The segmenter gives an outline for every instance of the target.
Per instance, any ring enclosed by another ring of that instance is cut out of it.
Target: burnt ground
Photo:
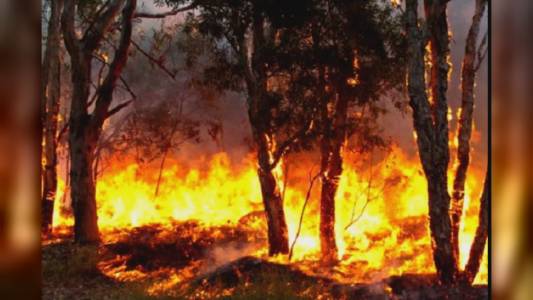
[[[438,285],[433,274],[405,274],[401,276],[393,276],[371,284],[348,284],[338,282],[330,278],[308,275],[294,266],[267,261],[250,255],[266,247],[266,238],[255,231],[237,228],[233,226],[203,227],[194,222],[174,223],[172,227],[148,226],[128,230],[107,233],[104,243],[99,246],[80,246],[73,244],[69,235],[46,237],[42,249],[43,273],[43,299],[488,299],[488,286],[477,286],[466,288],[445,288]]]

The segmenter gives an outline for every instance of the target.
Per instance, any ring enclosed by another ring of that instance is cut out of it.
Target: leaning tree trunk
[[[480,22],[483,15],[487,0],[476,0],[476,8],[468,34],[466,43],[462,69],[462,80],[461,85],[462,95],[458,134],[457,135],[458,143],[457,156],[458,164],[455,173],[453,188],[451,216],[452,224],[452,243],[454,252],[456,257],[460,257],[459,232],[462,214],[463,214],[465,181],[470,160],[470,142],[472,130],[474,103],[474,87],[476,71],[475,67],[476,51],[476,45],[479,32]]]
[[[52,224],[54,202],[57,189],[57,130],[59,110],[60,94],[60,59],[59,55],[60,39],[60,19],[62,7],[62,0],[51,1],[51,13],[48,28],[48,35],[44,61],[43,66],[43,73],[47,73],[43,78],[43,90],[42,94],[44,107],[44,118],[43,122],[44,140],[44,159],[45,163],[43,172],[42,181],[43,186],[41,204],[42,202],[42,219],[41,226],[42,232],[46,233],[50,231]]]
[[[426,92],[424,57],[425,39],[418,25],[417,11],[418,5],[418,0],[406,0],[406,16],[408,55],[408,91],[410,99],[410,105],[413,111],[414,126],[417,136],[417,142],[419,154],[428,185],[429,207],[429,219],[434,261],[440,281],[444,284],[452,284],[455,280],[458,269],[457,259],[453,252],[451,242],[451,222],[449,214],[450,197],[447,188],[447,168],[449,159],[446,92],[449,66],[447,62],[448,48],[448,35],[445,11],[446,7],[446,1],[427,1],[426,10],[431,41],[431,48],[433,64],[431,75],[431,90],[433,98],[433,105],[430,105]]]
[[[464,271],[463,276],[464,281],[469,285],[473,282],[479,270],[483,255],[488,236],[488,226],[490,194],[490,179],[489,172],[488,169],[485,179],[484,188],[481,196],[479,216],[479,221],[475,236],[470,251],[469,258]]]
[[[344,144],[346,135],[347,101],[346,96],[341,93],[338,97],[335,109],[333,124],[329,124],[327,113],[327,102],[322,108],[322,123],[325,125],[321,143],[321,160],[322,184],[320,204],[320,237],[322,258],[325,263],[335,263],[338,259],[338,251],[336,243],[335,228],[335,196],[338,189],[339,182],[342,171],[343,158],[342,157],[342,148]]]

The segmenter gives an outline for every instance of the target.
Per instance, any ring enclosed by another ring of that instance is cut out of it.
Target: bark
[[[463,60],[461,89],[462,93],[461,112],[459,120],[459,125],[457,137],[458,141],[457,157],[458,163],[455,173],[453,188],[452,207],[451,211],[452,229],[452,239],[453,249],[456,257],[459,257],[459,231],[461,219],[463,213],[465,181],[470,160],[470,142],[472,130],[474,103],[474,87],[476,71],[475,69],[476,53],[476,48],[479,32],[480,22],[484,12],[488,0],[476,0],[476,7],[471,26],[468,33],[466,42],[465,53]]]
[[[254,142],[256,147],[258,163],[258,174],[268,227],[269,255],[283,254],[287,254],[289,251],[288,232],[283,205],[283,200],[278,185],[277,181],[273,173],[272,154],[269,143],[271,136],[267,133],[266,126],[267,119],[266,114],[258,113],[260,112],[252,108],[249,112],[250,122],[252,126],[252,131]],[[254,99],[261,99],[260,96],[252,96]],[[256,107],[261,105],[260,100]],[[258,100],[252,100],[253,103]]]
[[[464,281],[469,285],[471,285],[475,278],[479,270],[488,237],[488,227],[490,192],[490,180],[489,171],[487,170],[484,187],[480,201],[479,221],[474,240],[471,247],[468,261],[463,274]]]
[[[41,226],[42,232],[46,233],[50,231],[52,225],[53,209],[57,188],[57,138],[56,140],[58,121],[60,97],[60,37],[60,19],[63,1],[61,0],[51,1],[51,13],[48,28],[48,35],[44,60],[43,65],[43,83],[42,100],[45,106],[45,113],[43,122],[44,140],[44,160],[45,162],[42,181],[43,186],[41,202],[42,204],[42,219]]]
[[[321,145],[321,156],[322,184],[320,206],[320,237],[322,258],[325,263],[335,263],[338,259],[338,251],[335,236],[335,196],[338,189],[339,182],[342,171],[343,158],[342,157],[342,150],[346,137],[346,127],[348,100],[344,93],[340,93],[337,98],[334,110],[333,122],[328,122],[327,107],[327,103],[323,104],[322,109],[322,121],[325,131],[322,136]]]
[[[269,255],[284,254],[289,254],[288,228],[286,223],[282,196],[276,179],[273,173],[275,167],[284,151],[275,156],[272,150],[272,139],[270,121],[271,115],[268,105],[266,68],[262,60],[261,53],[262,48],[265,43],[264,30],[265,21],[263,17],[256,15],[252,25],[253,47],[249,56],[248,47],[243,34],[239,38],[239,57],[244,68],[246,86],[248,93],[248,114],[252,132],[253,141],[256,149],[258,164],[258,174],[267,221],[268,229]]]
[[[96,190],[93,173],[95,151],[102,128],[103,123],[109,115],[109,108],[116,83],[127,60],[129,45],[131,41],[132,19],[136,4],[136,0],[129,0],[122,13],[122,29],[120,41],[107,75],[101,85],[96,91],[97,95],[94,111],[90,115],[87,110],[88,104],[92,57],[100,42],[125,1],[112,1],[106,9],[95,20],[81,40],[77,38],[75,31],[75,1],[67,1],[62,20],[63,32],[66,46],[71,58],[73,92],[69,123],[69,144],[71,163],[70,175],[71,181],[71,196],[75,222],[74,229],[75,241],[79,243],[94,243],[99,241],[99,235],[95,194]]]
[[[268,227],[269,255],[284,254],[288,254],[289,250],[288,236],[288,232],[281,195],[275,178],[272,172],[272,170],[265,166],[265,164],[260,162],[258,170],[258,174],[261,186],[262,196],[266,214]],[[258,151],[258,155],[262,155],[266,153],[262,151]]]
[[[452,284],[455,280],[458,268],[457,259],[452,251],[451,238],[451,221],[449,215],[450,198],[447,188],[447,168],[449,159],[448,144],[447,105],[445,95],[447,87],[447,77],[449,66],[447,62],[449,40],[445,13],[446,7],[446,1],[426,1],[426,11],[431,39],[431,48],[433,64],[430,87],[434,100],[431,106],[426,91],[424,60],[424,53],[425,39],[418,25],[417,9],[418,5],[418,0],[407,0],[406,5],[406,16],[408,51],[408,91],[414,119],[414,126],[417,137],[417,144],[422,165],[428,184],[429,208],[429,219],[432,242],[434,261],[440,281],[444,284]]]

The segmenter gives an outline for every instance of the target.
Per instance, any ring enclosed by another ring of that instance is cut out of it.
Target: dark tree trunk
[[[462,99],[459,123],[459,127],[457,136],[458,142],[457,156],[458,164],[455,172],[455,176],[453,186],[453,191],[451,215],[452,225],[452,239],[453,249],[456,257],[460,257],[459,232],[464,203],[464,194],[465,182],[470,159],[470,143],[472,128],[474,105],[474,87],[476,71],[475,69],[476,51],[476,46],[479,33],[480,22],[484,12],[487,0],[476,0],[476,8],[468,34],[466,42],[464,59],[463,59],[461,88],[462,92]]]
[[[448,84],[448,77],[450,68],[449,61],[449,37],[446,10],[448,0],[424,0],[426,15],[431,57],[431,63],[430,90],[433,101],[432,105],[435,137],[432,166],[427,175],[428,179],[430,226],[435,244],[434,258],[442,280],[446,284],[454,282],[458,269],[458,260],[453,251],[452,244],[450,211],[450,196],[448,190],[448,181],[447,174],[449,162],[449,134],[447,114],[448,108],[446,95]]]
[[[446,1],[426,1],[426,10],[431,41],[431,48],[433,63],[431,82],[430,86],[434,101],[433,105],[430,105],[426,92],[424,57],[425,38],[418,26],[418,19],[417,12],[418,0],[407,0],[406,5],[406,16],[408,51],[408,91],[410,99],[410,105],[413,110],[414,126],[417,136],[417,143],[422,166],[428,182],[429,210],[429,218],[434,260],[440,281],[444,284],[454,284],[458,269],[457,259],[453,252],[451,242],[451,222],[449,214],[450,198],[447,188],[447,169],[449,158],[447,112],[447,105],[445,95],[447,87],[447,77],[449,66],[447,62],[448,48],[448,32],[445,13],[446,7]]]
[[[268,227],[269,255],[284,254],[288,254],[289,250],[288,232],[281,195],[275,178],[271,170],[263,168],[265,166],[259,165],[258,174],[260,182],[264,206],[267,219]]]
[[[254,20],[252,25],[253,43],[252,48],[250,49],[243,34],[239,38],[239,57],[243,65],[248,96],[248,116],[252,131],[253,142],[256,149],[258,164],[258,176],[260,183],[268,229],[269,255],[289,254],[288,228],[286,223],[282,197],[278,183],[272,171],[280,160],[275,158],[272,148],[272,136],[270,132],[271,126],[270,122],[271,116],[267,94],[267,74],[261,51],[265,44],[265,35],[264,31],[265,21],[259,14],[254,16]],[[251,49],[251,58],[248,54]]]
[[[481,196],[478,226],[476,232],[470,251],[469,258],[464,271],[463,278],[468,285],[472,284],[479,270],[482,259],[488,236],[488,222],[489,215],[488,213],[490,197],[490,178],[488,170],[485,179],[484,188]]]
[[[70,170],[71,196],[74,218],[74,233],[75,241],[81,243],[94,243],[99,241],[99,234],[97,222],[97,217],[95,193],[95,186],[93,174],[94,151],[96,147],[97,137],[96,133],[91,125],[91,117],[87,112],[86,106],[89,95],[89,88],[91,69],[90,65],[91,61],[90,54],[83,54],[72,60],[72,71],[73,94],[69,123],[69,149],[71,163]]]
[[[279,188],[278,183],[272,171],[273,167],[271,163],[272,159],[272,154],[269,145],[269,140],[263,124],[264,120],[264,115],[252,112],[250,112],[250,121],[252,125],[253,135],[257,153],[258,165],[258,175],[260,183],[263,201],[268,227],[269,255],[284,254],[288,254],[289,250],[288,231],[285,216],[282,197]]]
[[[321,161],[322,183],[320,206],[320,236],[322,259],[326,264],[338,262],[338,251],[336,243],[335,228],[335,198],[342,172],[343,157],[341,152],[346,138],[346,125],[348,100],[344,92],[338,95],[334,111],[333,122],[330,122],[327,112],[327,102],[322,105],[322,113],[323,133],[321,143]]]
[[[60,59],[59,55],[60,39],[60,19],[63,2],[62,0],[51,1],[51,13],[48,28],[48,35],[43,66],[43,84],[42,99],[44,107],[44,118],[43,122],[44,140],[44,159],[45,163],[42,178],[43,187],[41,200],[42,206],[42,217],[41,226],[42,232],[46,233],[50,231],[52,223],[54,203],[57,189],[57,130],[60,99]]]
[[[93,130],[88,129],[87,125],[89,116],[85,116],[80,119],[71,118],[70,133],[69,139],[71,162],[71,169],[70,173],[71,181],[71,196],[75,222],[74,227],[75,241],[79,243],[95,243],[99,241],[99,233],[97,219],[97,211],[95,194],[96,190],[93,178],[93,168],[94,152],[96,145],[96,137]]]
[[[129,45],[131,41],[132,25],[132,19],[136,5],[136,0],[129,0],[122,11],[121,34],[120,41],[106,77],[96,91],[97,95],[94,110],[90,115],[87,111],[91,76],[91,62],[93,53],[98,47],[100,42],[123,5],[125,0],[112,1],[104,11],[100,12],[90,29],[83,36],[80,41],[75,32],[75,1],[68,1],[65,6],[62,22],[65,44],[71,58],[73,91],[69,123],[69,144],[71,164],[70,172],[71,186],[71,197],[75,223],[74,227],[75,241],[79,243],[96,243],[100,240],[97,219],[97,208],[95,195],[96,189],[93,173],[95,151],[102,128],[103,123],[110,115],[110,106],[116,82],[120,75],[127,61]]]

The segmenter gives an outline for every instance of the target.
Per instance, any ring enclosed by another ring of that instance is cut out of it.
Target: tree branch
[[[304,136],[309,130],[312,126],[313,123],[312,118],[304,127],[286,140],[274,151],[273,156],[273,160],[270,164],[270,169],[274,169],[281,159],[285,153],[295,141]]]
[[[117,113],[122,110],[122,109],[126,107],[136,99],[134,98],[127,101],[120,104],[119,104],[113,108],[109,110],[106,116],[106,119]]]
[[[370,166],[369,173],[370,171],[369,178],[367,188],[366,202],[361,210],[360,214],[355,218],[354,219],[355,213],[356,202],[355,201],[352,210],[351,221],[346,225],[344,229],[346,230],[358,221],[362,216],[365,210],[371,199],[370,194],[372,186],[373,174],[373,151],[371,152],[370,161]]]
[[[115,0],[109,4],[107,9],[99,14],[91,25],[86,31],[82,40],[86,51],[93,52],[97,48],[99,43],[107,30],[123,5],[126,0]]]
[[[129,0],[123,10],[122,17],[122,31],[119,45],[115,53],[113,60],[110,65],[107,75],[102,84],[97,92],[98,96],[93,113],[94,126],[95,125],[99,127],[108,116],[108,110],[111,103],[114,89],[116,82],[120,76],[128,57],[128,52],[132,34],[132,19],[136,6],[136,0]]]
[[[61,20],[61,25],[64,38],[65,45],[67,49],[73,60],[78,61],[79,57],[80,49],[79,40],[76,35],[75,30],[75,5],[74,1],[66,1],[64,8],[63,14]]]
[[[487,42],[487,38],[488,34],[486,31],[480,45],[479,46],[477,52],[477,60],[476,64],[474,68],[474,71],[477,72],[485,58],[488,51]]]
[[[67,131],[69,127],[69,122],[65,122],[65,123],[61,130],[56,137],[56,142],[59,142],[62,137]]]
[[[132,40],[131,42],[134,47],[146,57],[153,63],[156,65],[173,79],[175,79],[176,73],[177,72],[173,72],[166,68],[161,60],[153,57],[139,46],[136,42]]]
[[[320,170],[316,175],[312,176],[312,168],[309,174],[309,181],[310,181],[309,185],[304,202],[300,215],[298,228],[294,239],[291,245],[288,258],[289,262],[291,259],[293,254],[293,250],[297,240],[300,234],[304,215],[306,207],[310,198],[311,193],[314,183],[319,177],[321,174]]]
[[[131,97],[136,99],[137,97],[137,96],[130,86],[121,74],[119,77],[119,79],[124,86],[124,88],[131,96]],[[110,64],[106,62],[103,58],[98,55],[94,55],[94,59],[95,58],[100,61],[105,65],[110,66]]]
[[[154,19],[165,18],[165,17],[177,15],[179,13],[194,9],[199,5],[195,2],[194,2],[189,5],[180,8],[176,8],[166,12],[159,13],[139,12],[135,14],[134,13],[134,18],[149,18]]]

